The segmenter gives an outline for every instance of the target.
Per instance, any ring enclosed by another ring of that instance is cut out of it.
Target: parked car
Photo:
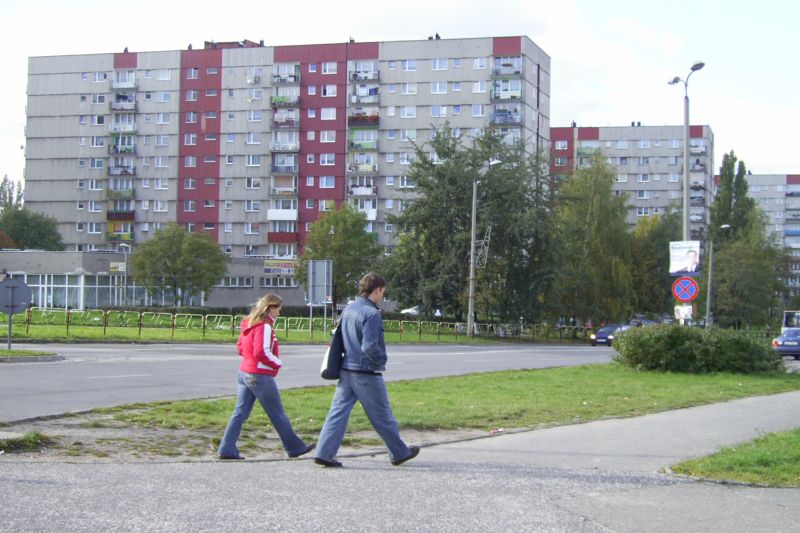
[[[412,316],[419,316],[420,314],[420,307],[418,306],[412,306],[414,307],[407,308],[400,311],[400,314]]]
[[[787,328],[781,335],[772,341],[772,346],[775,351],[783,356],[791,356],[796,360],[800,360],[800,328]]]
[[[611,324],[600,328],[598,331],[590,335],[590,341],[592,346],[596,346],[599,344],[603,344],[611,346],[615,336],[624,331],[629,329],[630,325],[615,324]]]

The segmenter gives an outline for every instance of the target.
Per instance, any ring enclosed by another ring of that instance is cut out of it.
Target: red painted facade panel
[[[178,184],[176,214],[177,224],[195,223],[195,231],[209,234],[214,240],[218,240],[220,200],[219,188],[220,166],[220,137],[222,74],[222,49],[189,50],[181,52],[179,106],[179,137]],[[186,123],[186,114],[191,111],[197,113],[197,122]],[[187,134],[195,134],[195,145],[185,145]],[[195,157],[196,167],[186,167],[186,157]],[[189,90],[197,91],[195,101],[186,101]],[[194,201],[194,211],[184,211],[186,201]],[[203,231],[204,224],[213,224],[214,230]],[[205,184],[206,178],[213,178],[214,183]],[[190,77],[191,69],[197,69],[194,77]]]
[[[554,142],[558,140],[567,140],[571,142],[573,139],[573,128],[567,127],[552,127],[550,131],[551,136],[551,140]]]
[[[138,54],[136,53],[122,52],[124,53],[114,53],[114,69],[120,69],[137,68],[138,60]]]
[[[800,175],[787,175],[787,181],[786,179],[787,184],[800,184]]]
[[[298,233],[292,232],[269,232],[268,237],[268,242],[273,243],[280,243],[285,244],[296,243],[298,239]]]
[[[578,129],[578,140],[599,140],[599,127],[582,127]]]
[[[703,136],[703,126],[693,125],[695,126],[690,126],[690,138],[702,138]]]
[[[520,55],[522,52],[521,37],[517,36],[518,37],[497,37],[493,38],[493,54],[495,57],[502,56],[507,56]]]

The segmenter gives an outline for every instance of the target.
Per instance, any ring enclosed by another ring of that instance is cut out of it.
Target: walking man
[[[386,387],[382,376],[387,360],[382,319],[378,305],[383,300],[386,284],[384,278],[371,271],[359,281],[359,297],[344,310],[339,326],[342,330],[345,352],[339,381],[317,445],[315,463],[327,467],[341,467],[342,463],[334,459],[344,437],[351,411],[356,401],[361,403],[373,427],[387,446],[391,463],[397,466],[417,456],[420,450],[418,446],[407,446],[400,436],[397,422],[392,412]]]

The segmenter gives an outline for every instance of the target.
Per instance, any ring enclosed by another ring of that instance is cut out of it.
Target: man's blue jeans
[[[306,446],[302,439],[294,433],[289,419],[283,408],[280,393],[274,378],[268,375],[239,372],[238,376],[237,403],[219,446],[218,455],[225,457],[239,457],[239,451],[236,445],[244,422],[248,419],[256,398],[265,411],[280,438],[284,448],[288,455],[295,455],[303,451]]]
[[[407,457],[411,452],[400,436],[397,422],[393,415],[384,381],[381,375],[375,375],[352,372],[343,369],[327,416],[317,444],[316,457],[330,461],[335,457],[344,437],[351,411],[356,401],[361,403],[373,427],[385,443],[389,451],[389,456],[392,461]]]

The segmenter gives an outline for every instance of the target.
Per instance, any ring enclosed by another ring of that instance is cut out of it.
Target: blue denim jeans
[[[351,411],[356,401],[360,402],[371,424],[388,448],[390,460],[406,458],[411,452],[400,436],[397,422],[393,415],[384,381],[381,375],[373,375],[351,372],[343,369],[333,397],[330,409],[320,434],[316,450],[316,457],[330,461],[335,457],[344,437]]]
[[[238,376],[237,403],[219,446],[218,455],[228,457],[239,457],[239,451],[236,445],[244,422],[248,419],[256,398],[263,408],[280,438],[284,448],[288,455],[294,455],[303,451],[306,445],[300,437],[296,435],[283,408],[280,393],[274,378],[268,375],[239,372]]]

